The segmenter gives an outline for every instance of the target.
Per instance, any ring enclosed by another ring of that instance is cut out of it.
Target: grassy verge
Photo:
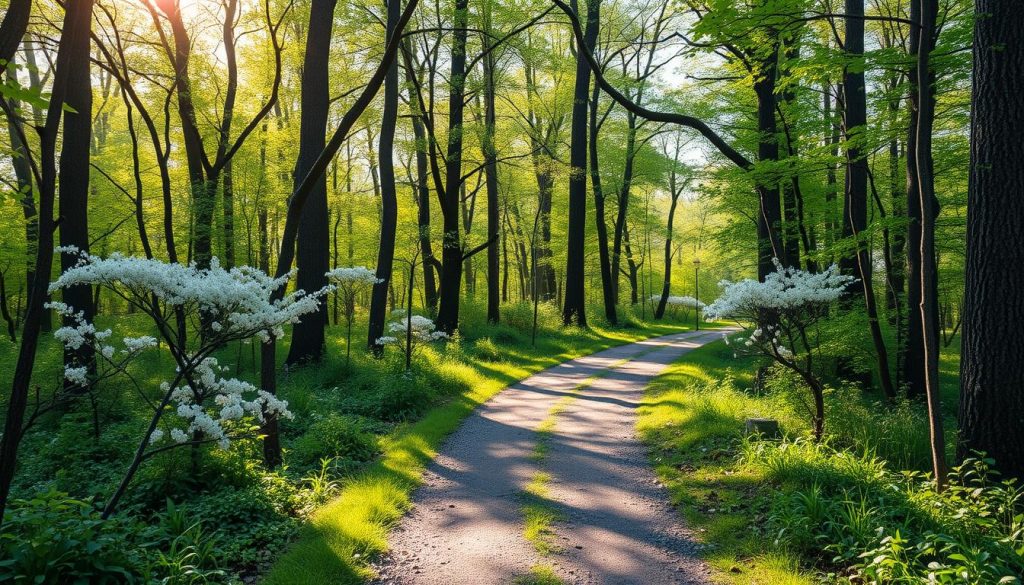
[[[628,342],[682,330],[679,326],[661,325],[629,330],[548,331],[538,338],[537,347],[530,347],[528,339],[512,336],[506,339],[496,334],[488,337],[487,351],[497,349],[495,361],[476,359],[453,361],[447,365],[447,377],[464,390],[450,400],[430,410],[420,420],[399,427],[379,441],[381,456],[347,480],[338,497],[312,514],[297,540],[277,562],[264,580],[265,584],[336,583],[360,583],[371,574],[366,562],[387,548],[387,533],[408,507],[410,493],[420,482],[424,470],[444,438],[457,428],[460,422],[479,405],[510,384],[560,362]],[[430,355],[427,360],[445,360],[442,355]]]
[[[723,583],[766,583],[792,585],[812,583],[810,578],[797,570],[797,559],[764,546],[764,537],[748,528],[757,520],[755,503],[764,484],[763,474],[738,466],[733,448],[745,416],[777,414],[772,404],[739,391],[752,382],[753,360],[733,357],[732,350],[722,342],[714,342],[687,354],[652,383],[638,412],[638,432],[650,448],[657,474],[669,490],[673,501],[704,545],[705,558]],[[711,386],[717,387],[713,394],[700,391]]]
[[[937,495],[921,472],[927,470],[927,425],[919,403],[880,404],[878,396],[845,386],[827,393],[826,445],[816,445],[800,438],[809,430],[798,384],[775,371],[759,394],[750,389],[758,363],[754,358],[734,357],[732,348],[718,341],[687,354],[651,384],[639,412],[638,431],[651,450],[651,459],[675,504],[704,545],[704,557],[715,571],[715,581],[726,584],[844,582],[866,578],[880,582],[925,582],[930,571],[946,582],[944,575],[973,575],[969,582],[995,582],[1022,560],[1006,548],[1014,537],[1001,537],[1002,523],[964,522],[957,509],[978,507],[974,515],[984,517],[1003,503],[1020,497],[1018,490],[988,481],[975,465],[964,471],[962,487]],[[957,354],[955,345],[944,353],[941,366],[947,434],[955,430]],[[751,416],[778,419],[787,439],[782,442],[742,440],[743,422]],[[971,565],[979,557],[994,561]]]

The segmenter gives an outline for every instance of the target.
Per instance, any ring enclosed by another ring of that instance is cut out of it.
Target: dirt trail
[[[697,546],[668,502],[668,495],[649,466],[646,451],[634,433],[635,410],[648,383],[685,352],[721,337],[721,330],[674,334],[614,348],[554,366],[506,389],[473,413],[445,444],[425,474],[424,485],[414,493],[414,507],[390,536],[391,553],[378,565],[380,584],[508,584],[537,565],[549,566],[566,583],[636,584],[709,583],[707,569],[696,557]],[[541,557],[523,535],[522,492],[540,469],[551,475],[548,498],[564,517],[553,526],[559,553]],[[537,427],[564,396],[575,396],[562,404],[543,462],[532,456],[538,438]]]

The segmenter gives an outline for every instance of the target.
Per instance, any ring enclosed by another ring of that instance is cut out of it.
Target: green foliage
[[[132,548],[128,543],[126,526],[117,519],[103,521],[91,503],[70,498],[65,494],[53,490],[39,493],[30,499],[13,500],[5,514],[3,531],[0,535],[0,581],[8,583],[86,583],[109,584],[138,582],[142,567],[141,559],[129,555]]]
[[[763,469],[767,480],[784,488],[769,500],[764,528],[777,547],[782,547],[814,561],[822,568],[846,568],[859,578],[881,583],[920,583],[926,577],[935,583],[1020,583],[1018,576],[1024,573],[1024,494],[1015,481],[1000,481],[989,460],[973,459],[954,469],[948,491],[937,493],[929,477],[917,472],[895,473],[878,457],[852,455],[821,444],[800,441],[780,444],[758,443],[745,449],[745,463]]]
[[[526,301],[503,305],[500,309],[502,323],[520,332],[528,335],[532,332],[534,317],[534,304]],[[542,302],[537,305],[537,326],[538,332],[548,332],[558,329],[561,325],[561,316],[557,307],[554,303]]]
[[[382,376],[371,392],[352,401],[349,406],[352,411],[361,415],[389,422],[400,422],[419,417],[437,400],[437,390],[422,380],[417,380],[415,372],[408,374],[392,374]]]
[[[750,374],[736,375],[734,365],[752,373],[757,363],[734,360],[725,344],[712,344],[691,353],[654,382],[641,409],[638,429],[650,445],[658,472],[692,524],[713,546],[707,557],[730,582],[804,583],[812,575],[827,582],[921,583],[1015,583],[1024,570],[1024,499],[1018,483],[1000,480],[989,459],[973,459],[954,469],[947,492],[937,493],[925,470],[931,469],[923,404],[912,402],[881,404],[854,385],[828,390],[825,396],[828,412],[825,443],[809,440],[797,381],[784,371],[772,367],[757,390],[749,388]],[[779,420],[786,438],[780,441],[759,441],[742,437],[744,418],[766,416]],[[943,360],[944,375],[957,369],[956,356],[953,352]]]
[[[371,432],[372,427],[364,418],[351,415],[340,415],[332,413],[310,425],[309,430],[293,443],[289,459],[301,466],[308,467],[323,459],[333,460],[337,459],[360,463],[373,459],[379,452],[376,435]]]

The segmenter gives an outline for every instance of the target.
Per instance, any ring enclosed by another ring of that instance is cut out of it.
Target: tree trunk
[[[434,257],[431,241],[430,189],[428,183],[427,136],[423,119],[424,113],[416,107],[411,118],[416,147],[415,155],[417,200],[418,208],[417,223],[424,282],[424,303],[427,311],[432,313],[437,310],[438,294],[435,278]],[[412,84],[417,73],[413,68],[411,63],[407,59],[406,75]],[[410,44],[406,39],[405,44],[406,55],[412,50]]]
[[[397,59],[390,67],[385,78],[383,93],[384,104],[378,149],[381,174],[381,223],[376,272],[377,281],[372,288],[368,333],[368,345],[377,355],[383,351],[383,346],[376,341],[383,336],[387,311],[388,291],[391,284],[397,223],[397,195],[394,166],[394,141],[397,124],[399,83]],[[389,40],[395,32],[401,13],[401,0],[387,0],[387,14],[386,33]]]
[[[589,117],[589,138],[590,164],[589,168],[595,203],[595,218],[599,257],[603,301],[606,320],[613,325],[617,325],[617,311],[614,287],[615,283],[611,270],[605,209],[605,196],[602,186],[599,167],[597,110],[599,102],[600,88],[595,84],[591,93]]]
[[[301,84],[301,114],[298,158],[295,166],[294,179],[296,188],[304,179],[324,148],[330,102],[329,89],[329,69],[330,43],[336,0],[312,0]],[[329,270],[329,227],[327,217],[327,188],[325,176],[320,176],[315,182],[300,215],[296,256],[297,275],[296,287],[311,292],[321,289],[326,283],[325,273]],[[321,304],[317,311],[305,315],[293,326],[292,341],[285,363],[296,364],[306,361],[319,361],[323,356],[325,348],[325,330],[328,312],[326,304]]]
[[[92,140],[92,91],[89,59],[91,16],[82,16],[90,20],[82,29],[84,34],[75,36],[69,42],[69,50],[76,55],[84,54],[87,58],[74,58],[69,61],[65,105],[72,110],[64,115],[62,144],[59,159],[58,198],[60,225],[59,242],[61,246],[74,246],[84,253],[89,253],[88,206],[89,199],[90,151]],[[86,284],[65,288],[62,292],[63,301],[91,323],[95,317],[91,286]],[[86,365],[92,373],[95,369],[95,358],[92,348],[84,345],[77,350],[64,350],[64,365]],[[73,267],[81,260],[77,254],[61,253],[61,272]],[[65,316],[62,323],[66,326],[76,326],[78,320]],[[92,1],[88,0],[82,12],[91,15]]]
[[[937,366],[938,354],[925,358],[925,341],[923,337],[925,326],[918,308],[924,303],[931,307],[925,320],[938,321],[937,301],[938,293],[936,278],[926,290],[921,288],[923,268],[926,263],[935,264],[934,244],[922,246],[925,235],[923,231],[925,224],[934,225],[939,207],[934,195],[931,152],[919,153],[919,136],[930,139],[933,129],[935,92],[933,72],[924,72],[925,87],[918,87],[922,76],[918,70],[919,66],[916,62],[910,72],[910,116],[906,151],[907,161],[907,212],[908,222],[906,243],[907,259],[907,299],[906,342],[903,349],[903,362],[906,390],[908,397],[919,397],[925,394],[927,371],[932,365],[928,360],[933,360]],[[919,62],[922,54],[931,52],[934,47],[934,38],[910,34],[910,54]],[[910,2],[910,18],[919,23],[922,14],[920,0]],[[932,215],[925,217],[921,203],[921,191],[929,195],[928,205]],[[938,348],[938,333],[935,327],[935,340],[927,340]],[[928,259],[922,256],[922,248]]]
[[[768,274],[775,271],[773,259],[786,260],[780,234],[782,215],[779,183],[769,178],[767,182],[763,180],[758,181],[757,190],[759,201],[757,226],[758,246],[758,278],[763,281]],[[777,43],[762,64],[761,76],[754,84],[754,89],[757,100],[757,119],[759,136],[758,153],[758,161],[777,161],[779,157],[779,147],[777,137],[776,103],[777,99],[775,94],[778,59],[778,48]]]
[[[485,111],[485,120],[484,139],[482,146],[485,163],[484,169],[486,186],[487,206],[487,240],[490,244],[487,251],[487,322],[498,323],[500,319],[499,306],[500,301],[499,280],[499,254],[498,237],[500,225],[498,182],[495,139],[496,114],[495,95],[495,57],[488,34],[490,30],[490,14],[491,2],[485,5],[485,33],[483,37],[483,50],[486,54],[483,60],[484,80],[484,89],[483,96]]]
[[[674,219],[679,199],[683,189],[678,183],[678,172],[674,163],[669,176],[669,188],[671,200],[667,221],[666,239],[664,246],[664,277],[661,295],[654,314],[655,319],[663,319],[671,287],[672,257],[672,250]]]
[[[57,136],[70,73],[81,66],[74,61],[84,60],[88,63],[89,51],[75,51],[76,41],[88,43],[91,24],[92,0],[69,3],[63,21],[45,125],[39,129],[40,143],[39,222],[39,244],[35,268],[36,275],[49,275],[52,269],[53,255],[53,217],[57,175],[56,160]],[[0,440],[0,524],[3,517],[17,463],[17,453],[23,431],[24,417],[27,407],[30,385],[44,312],[43,305],[47,297],[48,278],[36,277],[31,287],[20,349],[13,375],[12,388],[8,402],[4,430]]]
[[[1024,108],[1020,108],[1020,96],[1024,94],[1024,12],[1014,0],[977,0],[974,36],[973,97],[971,128],[971,168],[967,218],[967,247],[961,371],[960,436],[958,454],[961,459],[981,450],[996,460],[997,467],[1004,476],[1024,479],[1024,391],[1024,371],[1019,364],[1024,351],[1024,275],[1019,268],[1024,260],[1024,167],[1021,162],[1024,157]]]
[[[465,78],[468,0],[455,0],[455,17],[450,71],[449,118],[449,134],[446,167],[445,189],[442,204],[443,223],[442,266],[440,300],[437,322],[438,330],[451,334],[458,328],[462,272],[463,252],[461,243],[460,210],[459,204],[462,181],[462,140],[465,99]]]
[[[571,128],[568,228],[567,233],[567,256],[565,276],[565,294],[563,306],[563,321],[565,325],[587,326],[585,311],[585,216],[587,203],[586,180],[587,154],[587,113],[591,69],[578,48]],[[590,0],[587,7],[587,25],[584,40],[586,50],[592,52],[598,36],[600,0]],[[578,3],[573,0],[572,8],[578,17]]]
[[[621,265],[623,238],[626,229],[626,223],[633,176],[636,151],[636,117],[632,112],[627,112],[627,136],[625,148],[625,157],[621,187],[618,196],[618,206],[614,230],[614,237],[611,261],[612,290],[614,301],[618,302],[620,298],[619,291],[619,275],[621,271]]]

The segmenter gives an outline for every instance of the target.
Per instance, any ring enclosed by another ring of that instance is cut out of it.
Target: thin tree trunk
[[[595,218],[598,246],[603,300],[606,320],[613,325],[617,324],[617,311],[615,293],[615,280],[612,275],[611,270],[605,207],[605,196],[602,186],[599,165],[598,136],[598,122],[597,109],[599,104],[600,88],[595,84],[591,93],[589,117],[589,138],[590,164],[589,168],[595,203]]]
[[[500,224],[498,184],[495,138],[496,116],[495,93],[495,69],[496,61],[488,33],[490,29],[490,14],[491,2],[486,2],[485,7],[485,33],[482,37],[483,45],[482,49],[487,55],[483,58],[485,123],[484,138],[482,146],[485,163],[484,169],[485,175],[487,203],[487,241],[491,242],[487,251],[487,320],[491,323],[498,323],[500,319],[499,306],[500,301],[499,280],[499,253],[498,240]]]

